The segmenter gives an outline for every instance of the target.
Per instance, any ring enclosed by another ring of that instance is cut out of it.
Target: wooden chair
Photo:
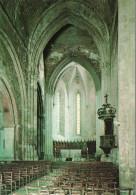
[[[16,180],[13,179],[13,173],[11,172],[4,172],[4,181],[6,185],[7,183],[7,187],[10,186],[10,188],[11,194],[13,190],[15,190],[16,190]],[[14,189],[13,188],[13,184],[14,185]]]
[[[94,194],[94,188],[98,187],[98,186],[97,182],[93,181],[95,182],[92,181],[88,181],[90,182],[86,182],[86,186],[85,193],[86,195],[90,195]]]
[[[58,177],[54,175],[47,175],[49,176],[44,176],[46,181],[51,181],[52,183],[57,180]]]
[[[110,188],[97,187],[97,188],[94,187],[92,191],[92,194],[99,195],[115,195],[115,190]]]
[[[52,184],[54,183],[49,180],[41,179],[39,179],[37,180],[38,186],[46,187],[47,186],[55,186]]]
[[[96,187],[98,188],[93,188],[94,192],[95,195],[99,195],[103,194],[104,190],[104,188],[100,187]]]
[[[33,166],[33,179],[38,179],[40,176],[39,166],[38,165],[34,165],[36,166]]]
[[[19,169],[14,169],[12,170],[13,174],[13,177],[16,182],[17,187],[19,188],[20,186],[24,186],[24,177],[21,177],[21,174]]]
[[[29,180],[29,184],[32,180],[33,182],[34,177],[33,166],[27,166],[27,173]]]
[[[117,188],[115,188],[115,195],[119,194],[117,193],[123,191],[127,191],[128,193],[128,195],[131,195],[131,190],[132,192],[133,188],[121,187]]]
[[[84,193],[85,187],[79,187],[73,186],[75,187],[69,187],[69,194],[72,195],[74,194],[79,195],[84,195]]]
[[[117,183],[112,181],[106,181],[108,182],[103,182],[101,183],[101,187],[105,188],[109,188],[114,189],[116,187]]]
[[[27,182],[31,180],[30,179],[29,177],[30,177],[27,173],[27,168],[25,166],[24,168],[20,168],[20,177],[23,177],[24,179],[24,184],[25,184],[29,183]]]
[[[6,194],[7,195],[7,186],[4,182],[3,176],[1,172],[0,177],[0,194]]]
[[[49,189],[48,191],[47,186],[50,187],[50,186],[53,187],[51,186],[56,187],[53,185],[52,184],[50,181],[42,179],[38,179],[37,182],[38,182],[38,186],[41,186],[40,194],[49,194]]]
[[[65,195],[65,190],[61,187],[47,186],[48,194],[51,195],[49,194],[61,195]]]
[[[26,187],[26,191],[27,195],[40,195],[41,186],[26,186],[25,189]]]
[[[115,195],[115,189],[114,188],[110,188],[106,187],[105,189],[104,187],[103,194],[104,195]]]
[[[73,181],[72,179],[71,184],[71,186],[74,187],[83,187],[83,183],[84,182],[75,180]]]

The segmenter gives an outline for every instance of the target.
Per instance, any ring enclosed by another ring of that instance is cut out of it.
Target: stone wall
[[[119,103],[119,120],[120,124],[119,131],[119,162],[120,184],[121,186],[130,187],[130,186],[134,188],[135,182],[135,126],[135,72],[135,68],[134,64],[135,60],[135,0],[119,0],[119,25],[118,48],[118,81],[119,89],[118,93],[119,93],[118,99]]]

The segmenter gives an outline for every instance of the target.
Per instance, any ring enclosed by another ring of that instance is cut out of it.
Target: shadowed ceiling
[[[37,24],[39,20],[39,19],[48,9],[52,8],[52,6],[58,2],[59,2],[63,4],[66,0],[1,0],[0,3],[10,19],[17,30],[21,37],[25,42],[29,39],[29,35],[30,35]],[[100,15],[107,25],[109,29],[109,31],[112,25],[115,8],[116,0],[85,0],[87,1],[80,0],[76,0],[74,1],[79,1],[85,3],[94,11]]]

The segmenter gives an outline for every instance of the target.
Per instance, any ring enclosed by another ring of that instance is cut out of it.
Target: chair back
[[[26,186],[26,191],[27,195],[40,195],[41,186]]]

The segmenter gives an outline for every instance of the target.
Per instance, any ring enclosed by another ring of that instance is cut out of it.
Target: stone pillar
[[[135,182],[135,64],[134,66],[135,58],[135,0],[119,0],[119,21],[118,44],[118,70],[119,78],[118,76],[119,92],[119,120],[120,124],[119,131],[119,180],[120,186],[130,187],[134,188]]]
[[[38,75],[36,71],[32,69],[28,73],[28,126],[26,134],[27,138],[25,136],[26,141],[25,142],[24,148],[25,146],[25,159],[28,160],[38,160],[37,151],[36,152],[37,140],[37,77]]]
[[[0,145],[1,147],[0,160],[3,160],[12,161],[16,159],[16,148],[15,143],[16,145],[15,134],[15,124],[11,125],[4,125],[4,126],[3,130],[0,131],[1,137],[1,139],[2,143]]]
[[[32,154],[31,159],[34,160],[38,160],[37,149],[37,87],[38,75],[38,71],[34,69],[32,76],[32,95],[33,99],[32,104],[32,108],[33,112],[31,120],[32,124],[31,123],[32,127],[32,144],[31,142],[32,146]]]
[[[15,139],[15,151],[16,155],[14,156],[16,156],[15,160],[23,160],[22,151],[22,133],[23,129],[21,124],[16,124],[15,127],[15,136],[16,134]]]
[[[45,159],[47,160],[51,160],[53,157],[53,147],[52,132],[52,122],[53,124],[52,118],[53,102],[53,98],[51,94],[46,94],[46,114],[45,112],[47,119],[46,117],[45,134]]]
[[[96,155],[102,154],[101,153],[101,149],[99,148],[100,144],[100,136],[103,135],[103,125],[102,122],[104,122],[98,119],[98,115],[97,112],[99,108],[100,108],[102,104],[101,99],[101,91],[97,91],[96,94]]]

